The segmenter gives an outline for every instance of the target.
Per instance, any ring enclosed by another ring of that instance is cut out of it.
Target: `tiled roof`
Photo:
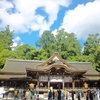
[[[26,68],[34,68],[32,69],[36,68],[36,66],[44,62],[42,61],[28,60],[24,60],[12,59],[8,59],[5,64],[3,69],[1,69],[1,71],[6,72],[26,72]]]
[[[26,68],[29,68],[36,69],[36,65],[37,66],[43,63],[45,61],[39,61],[35,60],[37,61],[33,60],[20,60],[16,59],[18,60],[14,59],[8,59],[6,62],[4,68],[0,71],[5,72],[25,72],[26,74]],[[78,69],[81,70],[86,70],[88,71],[84,74],[98,74],[100,73],[95,70],[90,62],[66,62],[69,64],[75,67],[74,69],[73,67],[74,71],[76,67]],[[39,66],[39,69],[43,69],[44,67],[44,69],[51,66],[52,65],[49,65],[45,67],[43,66]],[[73,68],[68,68],[71,69]],[[53,65],[55,65],[54,63]]]
[[[11,77],[11,76],[16,77],[26,77],[26,69],[28,68],[34,70],[38,70],[36,69],[40,70],[44,70],[48,69],[53,66],[64,66],[65,69],[65,66],[67,70],[67,67],[69,71],[73,71],[74,73],[74,71],[79,72],[77,71],[82,72],[82,71],[87,72],[83,75],[100,75],[100,73],[95,70],[90,62],[67,62],[63,59],[56,53],[54,54],[46,61],[30,60],[26,60],[14,59],[10,59],[6,60],[3,70],[2,68],[0,72],[1,73],[0,77],[4,77],[5,78],[8,73],[8,76],[6,77]],[[12,75],[10,76],[10,73],[15,74],[14,76]],[[2,75],[3,72],[3,74],[6,73],[5,75]]]
[[[69,62],[70,65],[71,63],[71,65],[76,67],[77,68],[81,70],[82,69],[86,70],[88,71],[84,74],[93,74],[91,75],[95,74],[99,74],[100,73],[96,71],[90,62]]]

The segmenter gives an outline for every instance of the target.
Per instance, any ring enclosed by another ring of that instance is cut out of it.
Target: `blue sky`
[[[13,38],[14,43],[13,46],[16,46],[18,41],[20,40],[23,44],[28,44],[32,46],[35,46],[35,42],[39,39],[44,30],[51,30],[53,34],[56,34],[56,31],[59,29],[64,28],[68,33],[74,32],[79,40],[81,45],[83,44],[83,43],[86,39],[89,33],[100,33],[100,0],[0,0],[0,30],[4,30],[6,25],[10,25],[10,29],[13,30],[14,30],[14,40]]]

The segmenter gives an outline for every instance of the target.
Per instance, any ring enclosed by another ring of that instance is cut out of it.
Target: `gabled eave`
[[[48,64],[49,63],[56,57],[64,64],[68,67],[73,67],[71,68],[77,69],[77,68],[69,64],[63,59],[61,58],[57,52],[55,52],[48,60],[41,64],[37,66],[36,65],[36,69],[38,69],[38,67],[43,66],[47,66]]]

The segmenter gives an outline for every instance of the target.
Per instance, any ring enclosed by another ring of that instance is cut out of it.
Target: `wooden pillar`
[[[75,87],[75,80],[74,79],[76,75],[75,74],[74,72],[72,75],[72,88],[74,91]]]
[[[50,87],[50,80],[48,75],[48,90]]]
[[[48,91],[50,88],[50,72],[48,72]]]
[[[64,79],[62,79],[62,80],[63,90],[64,88]]]
[[[39,75],[38,71],[36,75],[37,79],[37,87],[36,87],[38,90],[39,86]],[[39,91],[36,91],[37,94],[39,94]]]
[[[63,86],[63,90],[65,85],[64,82],[64,72],[63,74],[62,79],[63,83],[62,81]]]
[[[74,91],[75,87],[75,81],[73,79],[72,84],[72,88]]]
[[[37,76],[36,74],[37,80],[37,89],[39,86],[39,73],[37,71]]]

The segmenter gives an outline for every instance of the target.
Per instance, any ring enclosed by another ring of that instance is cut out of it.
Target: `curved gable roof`
[[[67,63],[64,59],[61,58],[57,52],[55,52],[48,60],[41,64],[36,67],[38,69],[42,69],[40,68],[47,67],[48,68],[53,65],[63,65],[70,69],[71,70],[78,70],[75,66],[71,66],[73,65]]]

